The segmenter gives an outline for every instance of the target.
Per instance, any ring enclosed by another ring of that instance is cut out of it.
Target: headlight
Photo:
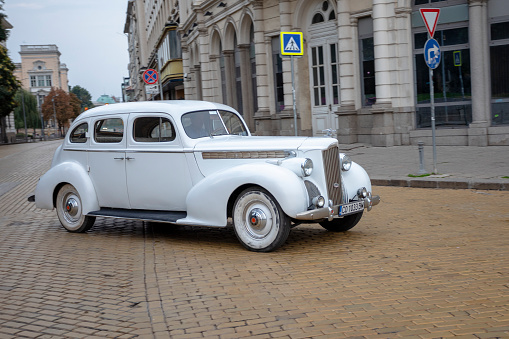
[[[313,163],[311,159],[307,158],[306,158],[301,165],[302,172],[304,176],[309,176],[312,174],[313,168]]]
[[[288,169],[297,175],[301,177],[305,177],[310,176],[313,170],[313,163],[311,159],[307,158],[299,158],[293,157],[295,158],[287,158],[277,163],[280,166]]]
[[[349,171],[351,167],[352,162],[349,156],[343,154],[340,159],[341,159],[341,167],[343,171]]]

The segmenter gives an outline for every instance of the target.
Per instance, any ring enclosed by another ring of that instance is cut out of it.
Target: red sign
[[[426,27],[430,36],[430,38],[434,38],[433,37],[438,20],[439,15],[440,13],[440,9],[436,8],[421,8],[420,11],[421,17],[422,17]]]
[[[156,84],[158,80],[158,73],[153,69],[146,69],[148,70],[144,71],[142,76],[145,83],[149,85]]]

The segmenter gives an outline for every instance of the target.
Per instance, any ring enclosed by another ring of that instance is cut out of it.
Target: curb
[[[392,186],[401,187],[424,188],[449,189],[464,189],[487,190],[509,191],[509,183],[493,182],[482,182],[466,180],[452,181],[426,180],[412,179],[371,179],[372,185],[379,186]]]

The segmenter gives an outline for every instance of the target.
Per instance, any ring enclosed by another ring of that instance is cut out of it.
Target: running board
[[[134,219],[139,220],[160,222],[175,223],[177,220],[182,219],[187,217],[187,213],[185,212],[149,210],[124,209],[104,208],[99,209],[101,210],[89,212],[88,215],[91,216],[108,217],[115,218]]]

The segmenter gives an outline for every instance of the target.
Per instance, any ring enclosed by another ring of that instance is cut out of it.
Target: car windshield
[[[241,119],[234,113],[226,111],[221,111],[211,110],[209,111],[200,111],[188,113],[182,116],[182,122],[185,132],[190,138],[195,139],[203,137],[234,134],[237,135],[248,135],[247,131]]]

